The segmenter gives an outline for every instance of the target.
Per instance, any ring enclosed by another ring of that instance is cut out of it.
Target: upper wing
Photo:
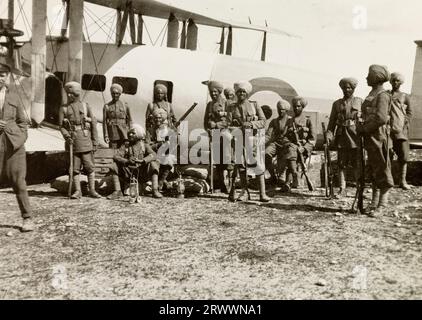
[[[196,24],[218,27],[231,27],[235,28],[253,30],[284,35],[291,37],[299,37],[284,31],[264,26],[260,26],[244,23],[240,23],[217,19],[190,11],[185,10],[171,5],[166,4],[156,0],[132,0],[133,9],[135,13],[158,18],[167,19],[169,18],[170,13],[172,13],[180,20],[185,20],[192,19]],[[118,8],[122,10],[125,8],[127,0],[85,0],[91,3],[116,9]]]

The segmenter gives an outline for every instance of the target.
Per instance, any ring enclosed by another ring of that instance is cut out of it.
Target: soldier
[[[227,119],[227,101],[222,97],[223,85],[215,81],[211,81],[208,83],[209,93],[212,100],[207,104],[204,117],[204,127],[212,139],[212,130],[219,130],[222,138],[219,142],[220,147],[219,151],[220,157],[216,168],[218,179],[220,183],[220,188],[221,192],[227,193],[227,189],[224,180],[224,170],[228,170],[228,175],[230,178],[234,166],[224,163],[225,156],[230,155],[231,150],[230,140],[232,136],[225,134],[226,132],[221,130],[228,128]],[[218,141],[213,141],[212,146],[217,142]]]
[[[158,190],[158,181],[159,163],[156,159],[156,153],[154,152],[149,144],[145,143],[145,131],[139,124],[133,124],[133,127],[129,130],[127,143],[124,144],[117,150],[113,159],[114,163],[112,170],[114,186],[114,192],[107,199],[118,199],[121,195],[121,191],[119,176],[125,186],[129,185],[132,170],[139,169],[140,182],[146,182],[150,177],[152,181],[153,198],[162,198],[162,194]]]
[[[80,184],[80,173],[81,163],[88,177],[89,195],[94,198],[102,198],[95,190],[95,167],[93,159],[93,154],[96,150],[98,144],[97,123],[96,119],[91,109],[87,103],[80,100],[81,88],[79,82],[69,82],[65,84],[65,90],[67,94],[67,103],[60,108],[59,113],[59,120],[60,130],[66,141],[66,148],[73,148],[73,160],[74,186],[75,192],[71,195],[71,199],[78,199],[82,196]]]
[[[237,98],[237,102],[229,106],[227,117],[228,126],[240,128],[244,133],[246,129],[251,129],[255,131],[260,129],[264,130],[265,128],[266,119],[262,110],[257,104],[252,103],[247,99],[252,90],[252,85],[248,82],[235,83],[235,90]],[[266,195],[265,188],[265,178],[264,174],[265,168],[263,168],[262,172],[256,176],[260,179],[259,180],[260,202],[269,202],[270,198]],[[236,164],[240,172],[241,185],[243,190],[247,189],[246,166]],[[234,188],[230,189],[229,200],[231,201],[235,201],[234,196]],[[241,148],[245,148],[246,141],[245,140]],[[259,142],[255,145],[259,145],[262,142]],[[244,140],[249,139],[244,136]],[[247,159],[244,159],[246,164]],[[243,152],[244,156],[245,152]]]
[[[413,112],[409,95],[400,91],[400,87],[404,81],[404,77],[399,73],[392,73],[390,81],[392,88],[390,92],[392,96],[391,114],[391,136],[393,143],[393,149],[397,156],[400,167],[400,179],[399,186],[405,190],[409,190],[410,186],[406,183],[407,164],[410,148],[408,139],[410,122],[412,117]]]
[[[367,78],[367,84],[373,88],[362,104],[362,114],[364,123],[357,126],[357,133],[365,135],[365,145],[368,155],[368,165],[370,169],[372,177],[372,201],[365,213],[373,217],[379,216],[386,207],[388,202],[388,195],[389,191],[393,186],[393,180],[391,172],[391,165],[389,155],[389,151],[391,148],[391,142],[388,125],[389,117],[389,109],[391,101],[391,95],[383,88],[383,83],[389,81],[390,77],[388,70],[385,66],[371,64]]]
[[[154,88],[154,98],[153,102],[148,104],[145,117],[146,121],[146,131],[148,131],[150,127],[154,127],[154,121],[153,112],[156,110],[160,110],[165,112],[164,123],[165,124],[171,127],[175,124],[176,120],[173,109],[172,105],[167,100],[167,87],[162,84],[157,84]]]
[[[156,108],[152,114],[152,123],[146,132],[146,140],[148,144],[154,152],[158,153],[160,148],[166,143],[169,143],[169,134],[175,133],[175,129],[171,126],[169,126],[167,120],[168,114],[165,110],[160,108]],[[164,185],[167,182],[167,178],[170,173],[172,169],[172,166],[175,160],[172,154],[163,154],[159,153],[159,160],[158,158],[159,166],[158,189],[161,191]]]
[[[346,196],[346,187],[345,170],[349,164],[353,169],[356,182],[358,178],[358,142],[356,130],[356,124],[358,121],[358,115],[363,101],[361,98],[352,96],[358,83],[357,79],[351,78],[344,78],[340,80],[339,85],[343,92],[343,98],[336,100],[333,104],[327,129],[327,138],[329,142],[334,139],[334,144],[337,150],[339,175],[339,196]]]
[[[34,231],[35,227],[32,218],[32,212],[29,200],[25,178],[26,176],[26,153],[24,145],[27,138],[27,132],[28,122],[25,113],[24,108],[21,104],[14,81],[10,80],[12,70],[9,65],[0,63],[0,180],[6,179],[11,182],[19,205],[23,222],[21,228],[22,232]]]
[[[130,110],[126,102],[122,102],[120,99],[123,89],[121,85],[115,83],[111,85],[110,91],[113,100],[103,106],[103,131],[104,141],[108,144],[110,148],[117,149],[122,145],[127,138],[127,133],[132,124],[132,119],[131,115]]]
[[[307,106],[308,102],[303,97],[297,96],[292,99],[292,103],[294,114],[294,118],[287,119],[283,141],[283,158],[282,160],[287,162],[287,166],[294,180],[286,182],[293,188],[297,188],[299,185],[297,169],[298,154],[299,152],[303,154],[305,159],[310,156],[315,144],[315,140],[316,136],[313,127],[312,122],[303,113],[303,109]],[[293,129],[293,122],[296,126],[301,146],[298,146]]]
[[[234,89],[230,87],[228,87],[224,89],[224,95],[228,104],[228,105],[232,104],[236,102],[236,95]]]
[[[266,143],[265,158],[265,165],[271,176],[272,183],[277,184],[277,179],[274,171],[273,162],[273,158],[277,155],[277,161],[282,162],[282,154],[283,150],[282,146],[285,129],[287,122],[291,117],[287,114],[290,109],[290,103],[283,99],[277,102],[278,118],[273,119],[270,123],[268,129],[266,133],[266,138],[265,145]],[[281,168],[283,173],[285,170],[285,163],[278,163],[278,167]]]

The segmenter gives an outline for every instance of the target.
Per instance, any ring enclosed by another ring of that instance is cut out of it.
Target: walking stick
[[[73,171],[74,167],[73,160],[73,142],[70,142],[69,145],[69,155],[70,159],[69,170],[69,178],[68,193],[68,197],[71,198],[73,181]]]
[[[213,148],[212,131],[211,129],[210,136],[210,190],[212,195],[214,192],[214,169]]]

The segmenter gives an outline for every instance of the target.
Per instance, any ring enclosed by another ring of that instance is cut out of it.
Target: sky
[[[333,82],[333,90],[339,90],[337,83],[340,78],[346,76],[355,76],[360,82],[356,93],[363,97],[368,91],[365,80],[369,65],[376,63],[387,65],[390,71],[398,71],[404,74],[406,79],[403,89],[410,93],[416,47],[414,40],[422,39],[422,20],[419,15],[422,10],[422,1],[416,0],[275,0],[161,0],[163,2],[217,18],[247,23],[250,19],[253,24],[264,25],[266,20],[270,27],[280,29],[299,36],[294,38],[269,33],[267,40],[267,61],[296,67],[326,75],[328,81]],[[259,60],[263,33],[251,31],[234,30],[233,55]],[[108,23],[102,28],[108,30],[113,27],[113,11],[86,3],[86,20],[92,41],[105,41],[108,35],[95,25],[94,19],[103,17],[103,21]],[[16,27],[26,32],[30,30],[31,12],[31,0],[15,0],[15,13]],[[199,27],[199,50],[216,52],[220,35],[219,28]],[[59,32],[61,21],[62,5],[60,0],[48,0],[48,13],[50,28],[53,34]],[[164,20],[146,18],[146,24],[153,40],[160,46],[163,40],[158,36],[165,24]],[[3,0],[0,3],[0,17],[7,18],[7,1]],[[25,20],[20,10],[20,4],[24,7],[28,24]]]

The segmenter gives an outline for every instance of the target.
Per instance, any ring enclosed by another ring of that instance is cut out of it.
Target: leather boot
[[[298,188],[299,186],[298,173],[296,172],[292,172],[292,176],[293,180],[291,186],[291,188]]]
[[[379,203],[380,191],[377,187],[373,185],[372,188],[372,196],[371,203],[364,209],[365,213],[367,213],[369,214],[377,208]]]
[[[73,194],[72,194],[70,198],[73,199],[80,199],[82,196],[81,188],[80,183],[80,174],[76,174],[78,175],[74,175],[73,180],[73,187],[75,190]]]
[[[339,170],[339,186],[340,186],[338,194],[339,197],[346,196],[347,196],[346,189],[345,171],[343,170]]]
[[[217,166],[218,173],[218,177],[220,190],[222,193],[228,193],[228,191],[226,185],[225,186],[224,168]]]
[[[96,198],[101,198],[101,197],[95,190],[95,172],[93,172],[88,175],[89,197]]]
[[[382,188],[380,191],[380,192],[378,207],[374,210],[369,213],[370,218],[371,217],[377,217],[381,216],[386,209],[388,205],[389,192],[391,188],[389,187],[387,188]]]
[[[405,163],[401,165],[400,179],[400,183],[399,184],[400,188],[404,189],[405,190],[410,190],[411,188],[407,183],[406,179],[407,169],[407,163]]]
[[[260,200],[258,201],[263,202],[268,202],[272,199],[266,195],[265,187],[265,175],[263,174],[259,176],[259,182]]]
[[[120,183],[118,175],[114,175],[112,176],[113,180],[113,183],[114,189],[113,193],[108,196],[107,195],[107,199],[114,200],[119,198],[123,196],[122,195]]]
[[[152,194],[153,198],[162,198],[163,196],[159,191],[159,187],[158,176],[157,174],[153,174],[152,177]]]
[[[158,190],[161,191],[162,191],[164,184],[165,181],[167,181],[166,179],[170,172],[170,169],[166,168],[162,170],[160,168],[160,176],[158,180]]]

